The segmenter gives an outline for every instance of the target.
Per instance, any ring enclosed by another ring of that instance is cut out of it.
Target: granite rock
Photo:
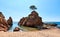
[[[38,14],[36,11],[32,11],[31,14],[28,15],[28,17],[25,17],[21,18],[21,19],[18,23],[18,25],[23,26],[34,27],[38,27],[38,26],[42,27],[43,25],[42,19]]]

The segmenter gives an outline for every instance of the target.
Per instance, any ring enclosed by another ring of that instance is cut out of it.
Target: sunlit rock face
[[[2,13],[1,11],[0,14],[0,31],[4,31],[4,32],[8,31],[11,26],[9,24],[5,18],[5,17]],[[11,19],[11,18],[10,17],[10,19]]]
[[[0,31],[7,31],[9,26],[6,20],[4,14],[3,16],[2,12],[0,12]]]
[[[0,17],[0,31],[3,31],[1,30],[6,31],[7,31],[9,26],[7,22],[4,18]]]
[[[23,26],[33,27],[42,26],[43,25],[42,20],[41,16],[40,18],[37,12],[36,11],[32,11],[31,14],[28,15],[28,17],[25,17],[21,18],[21,19],[18,23],[18,25]]]
[[[9,17],[9,19],[7,21],[10,26],[14,25],[13,24],[13,22],[12,17]]]
[[[0,13],[0,17],[5,18],[5,17],[2,13],[1,11]]]

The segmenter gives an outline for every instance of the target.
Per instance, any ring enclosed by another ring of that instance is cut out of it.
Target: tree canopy
[[[31,5],[30,8],[32,10],[36,10],[37,9],[35,5]]]

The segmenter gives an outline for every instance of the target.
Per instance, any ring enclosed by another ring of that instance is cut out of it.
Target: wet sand
[[[34,31],[22,32],[0,32],[0,37],[60,37],[60,29],[56,28],[51,28],[53,29],[42,30],[38,31]]]

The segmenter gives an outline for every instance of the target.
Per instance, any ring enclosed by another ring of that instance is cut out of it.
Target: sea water
[[[14,32],[12,31],[16,28],[14,27],[19,27],[18,24],[18,22],[13,22],[13,24],[9,31],[12,32]]]
[[[13,24],[9,31],[12,32],[14,32],[12,31],[16,28],[14,27],[19,27],[18,24],[18,22],[13,22]],[[52,23],[59,24],[56,26],[60,28],[60,22],[46,22],[48,23]]]

